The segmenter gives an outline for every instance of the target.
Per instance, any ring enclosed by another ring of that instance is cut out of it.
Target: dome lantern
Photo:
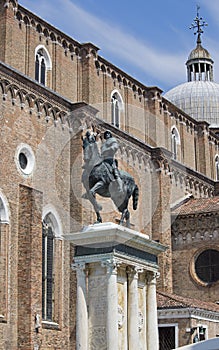
[[[201,35],[203,32],[203,27],[208,25],[199,15],[199,8],[197,5],[197,15],[189,29],[193,29],[197,30],[193,33],[196,35],[197,33],[197,44],[196,48],[192,50],[190,54],[186,63],[187,67],[187,71],[188,81],[213,81],[213,61],[209,53],[206,49],[202,47],[201,42]]]
[[[196,48],[192,50],[186,63],[188,77],[187,82],[181,84],[164,93],[164,97],[186,113],[198,121],[205,121],[209,123],[212,128],[219,128],[219,85],[213,79],[213,65],[214,63],[208,51],[202,46],[201,39],[201,35],[203,32],[202,28],[207,25],[198,14],[199,7],[197,7],[197,15],[190,29],[195,29],[194,33],[197,37]]]

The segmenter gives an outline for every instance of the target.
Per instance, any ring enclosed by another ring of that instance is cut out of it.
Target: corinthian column
[[[147,324],[148,330],[147,335],[148,333],[148,339],[147,343],[148,347],[148,350],[158,350],[159,348],[158,329],[157,314],[157,310],[156,289],[156,278],[160,275],[157,273],[150,273],[148,276],[147,300]]]
[[[86,280],[86,276],[85,263],[78,263],[76,264],[72,264],[72,268],[76,270],[77,276],[77,290],[76,313],[76,349],[79,350],[88,350],[88,322],[87,301]]]
[[[107,275],[107,350],[117,350],[118,348],[118,301],[117,278],[117,269],[118,265],[114,259],[110,260],[105,261],[107,262],[102,262],[102,267],[106,267]]]
[[[129,349],[131,350],[138,349],[139,338],[138,321],[138,275],[139,269],[135,267],[133,268],[132,269],[131,267],[127,269],[128,277],[128,341]]]

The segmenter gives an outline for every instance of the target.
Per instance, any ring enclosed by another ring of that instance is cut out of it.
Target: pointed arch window
[[[59,323],[62,310],[61,298],[62,288],[62,271],[60,263],[62,260],[62,236],[61,223],[57,214],[54,208],[52,210],[46,208],[43,215],[44,219],[42,225],[42,315],[45,325],[49,322]]]
[[[173,127],[171,131],[171,149],[173,157],[173,159],[177,159],[178,152],[178,148],[177,150],[179,143],[180,145],[180,138],[179,133],[176,127]]]
[[[219,158],[218,154],[215,158],[215,172],[216,176],[215,177],[216,181],[219,181]]]
[[[44,320],[52,321],[53,319],[54,299],[53,295],[54,289],[54,235],[52,226],[49,218],[46,218],[43,223],[42,234],[42,316]]]
[[[123,102],[120,94],[116,91],[114,91],[111,95],[111,124],[117,127],[120,127],[120,118],[121,112],[123,108]]]
[[[51,59],[49,54],[47,50],[44,46],[41,45],[37,47],[35,51],[35,80],[44,85],[48,84],[47,83],[47,77],[48,71],[52,69]]]

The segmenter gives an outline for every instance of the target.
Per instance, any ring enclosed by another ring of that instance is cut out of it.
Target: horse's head
[[[83,147],[83,157],[84,161],[87,165],[88,166],[93,166],[99,163],[102,159],[100,155],[98,147],[96,142],[94,142],[86,144],[86,147]]]

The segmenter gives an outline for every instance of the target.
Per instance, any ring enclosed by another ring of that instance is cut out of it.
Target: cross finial
[[[194,33],[194,35],[198,34],[197,40],[197,44],[201,44],[201,35],[203,32],[202,27],[209,25],[199,16],[199,13],[200,7],[201,6],[197,5],[197,14],[195,20],[194,18],[194,23],[191,24],[190,29],[197,30]]]

